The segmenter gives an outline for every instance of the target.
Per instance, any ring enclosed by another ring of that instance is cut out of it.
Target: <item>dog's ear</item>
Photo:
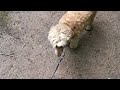
[[[68,45],[67,44],[67,41],[61,41],[57,43],[58,48],[59,47]]]

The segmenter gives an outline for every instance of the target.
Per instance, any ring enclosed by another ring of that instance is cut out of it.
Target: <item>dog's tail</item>
[[[58,47],[62,47],[66,46],[70,38],[72,37],[73,33],[71,29],[71,28],[66,25],[62,24],[58,24],[55,26],[51,27],[50,31],[49,32],[48,39],[52,45],[54,47],[52,48]]]

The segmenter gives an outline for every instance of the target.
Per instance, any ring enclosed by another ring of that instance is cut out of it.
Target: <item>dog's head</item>
[[[62,24],[58,24],[55,26],[51,27],[50,31],[49,32],[48,39],[53,47],[54,49],[55,47],[55,53],[57,56],[61,56],[62,53],[64,48],[67,44],[69,40],[72,36],[73,33],[72,32],[71,28],[66,25]]]

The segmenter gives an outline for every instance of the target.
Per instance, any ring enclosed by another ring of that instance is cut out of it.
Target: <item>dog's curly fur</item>
[[[91,27],[93,21],[96,14],[96,11],[68,11],[67,13],[63,15],[61,19],[60,19],[58,24],[52,27],[51,28],[49,32],[48,39],[52,45],[53,47],[54,49],[55,47],[55,53],[57,56],[61,56],[62,52],[63,52],[63,48],[69,43],[70,43],[70,47],[73,48],[77,48],[80,35],[80,33],[86,29],[87,30],[89,30]]]

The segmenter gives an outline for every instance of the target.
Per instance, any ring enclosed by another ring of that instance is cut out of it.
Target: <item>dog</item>
[[[74,49],[78,47],[78,46],[80,35],[84,30],[88,30],[87,31],[91,29],[92,25],[93,22],[96,15],[97,11],[67,11],[61,18],[58,23],[57,25],[51,27],[51,28],[48,35],[48,39],[50,42],[52,46],[55,50],[55,54],[59,57],[61,56],[66,45],[67,46],[69,43],[70,48]]]

